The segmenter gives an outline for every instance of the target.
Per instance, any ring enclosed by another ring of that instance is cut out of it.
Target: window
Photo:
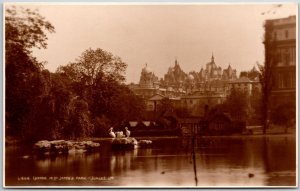
[[[285,37],[288,38],[289,36],[289,31],[287,29],[285,32]]]
[[[275,41],[277,38],[277,34],[278,33],[274,32],[274,37]]]
[[[255,86],[252,90],[252,94],[254,95],[258,94],[259,90],[259,88]]]
[[[287,88],[289,86],[288,83],[288,79],[289,77],[287,73],[284,73],[283,76],[283,80],[282,78],[283,82],[283,88]]]
[[[281,55],[281,50],[280,48],[277,52],[277,62],[282,62]]]
[[[286,49],[285,56],[285,65],[288,66],[290,62],[290,55],[288,51],[288,49]]]

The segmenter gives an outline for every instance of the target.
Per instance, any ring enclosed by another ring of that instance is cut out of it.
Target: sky
[[[81,55],[83,51],[89,48],[95,49],[100,48],[120,57],[128,66],[126,72],[126,83],[138,83],[141,71],[146,63],[157,76],[161,78],[167,72],[169,67],[174,65],[175,58],[186,73],[193,71],[200,71],[211,58],[213,53],[217,65],[225,69],[229,64],[239,72],[252,69],[256,62],[264,63],[264,48],[262,43],[264,34],[263,25],[266,19],[285,17],[297,14],[297,4],[284,4],[280,7],[273,4],[178,4],[147,4],[116,5],[90,4],[64,4],[59,5],[51,4],[25,5],[31,8],[38,8],[40,13],[54,26],[56,32],[48,35],[48,49],[33,50],[33,54],[41,61],[47,61],[45,67],[53,72],[61,65],[65,65],[73,61]]]

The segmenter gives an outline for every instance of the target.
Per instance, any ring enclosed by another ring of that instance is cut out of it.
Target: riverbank
[[[280,134],[278,135],[289,134],[296,134],[296,127],[291,127],[287,129],[284,128],[286,127],[281,126],[277,126],[273,125],[266,129],[266,135],[273,135]],[[263,130],[262,126],[249,126],[245,128],[247,131],[251,131],[252,135],[263,135]]]
[[[261,127],[251,128],[251,134],[240,134],[226,135],[206,136],[199,135],[196,137],[234,137],[238,138],[247,137],[251,138],[252,137],[264,137],[277,136],[292,137],[296,136],[296,128],[288,128],[286,133],[284,127],[276,126],[273,127],[266,130],[266,134],[263,134],[262,128]],[[138,137],[133,137],[139,140],[149,140],[168,139],[170,139],[179,138],[183,136],[136,136]],[[16,139],[12,137],[6,137],[5,140],[5,146],[16,145],[26,144],[30,144],[32,143],[27,143],[21,140]],[[82,141],[91,141],[95,142],[110,141],[112,140],[112,138],[106,137],[89,137],[87,138],[83,138]]]

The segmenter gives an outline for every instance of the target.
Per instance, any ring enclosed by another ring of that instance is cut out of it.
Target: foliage
[[[5,67],[6,89],[5,93],[6,99],[6,125],[7,133],[17,136],[24,136],[25,128],[30,123],[29,119],[33,112],[33,110],[43,95],[47,94],[47,86],[48,86],[46,77],[41,70],[43,64],[39,62],[31,55],[31,48],[35,47],[40,48],[46,48],[47,44],[46,41],[47,39],[46,32],[54,32],[54,27],[47,21],[38,12],[27,9],[12,7],[8,6],[5,11]]]
[[[90,121],[88,106],[87,102],[84,101],[79,99],[80,100],[76,99],[73,104],[72,113],[70,117],[70,125],[68,129],[69,135],[70,138],[75,139],[73,138],[87,137],[93,134],[94,128],[94,126]]]
[[[191,115],[187,108],[188,107],[175,107],[174,111],[177,117],[181,118],[185,118],[190,116]]]
[[[255,70],[251,70],[249,71],[241,71],[240,76],[241,77],[247,77],[251,80],[257,80],[255,79],[259,78],[259,73],[260,75],[259,71]]]
[[[162,99],[157,105],[156,112],[158,117],[162,117],[166,114],[170,112],[173,112],[174,111],[174,107],[170,99],[166,98]]]
[[[47,21],[38,12],[27,9],[18,8],[11,6],[6,9],[5,22],[5,35],[6,109],[6,133],[17,138],[22,137],[28,140],[47,139],[74,139],[91,136],[105,136],[107,133],[107,128],[113,125],[118,125],[130,120],[141,120],[145,105],[143,100],[135,95],[127,86],[123,84],[125,79],[124,75],[127,65],[118,57],[106,51],[99,48],[94,50],[90,48],[83,52],[81,56],[73,62],[65,66],[59,67],[55,73],[51,73],[47,70],[43,70],[43,64],[30,54],[32,48],[47,48],[47,34],[54,32],[54,27]]]
[[[65,67],[60,67],[57,72],[65,72],[71,79],[71,80],[83,83],[88,86],[92,86],[95,85],[95,81],[97,78],[101,78],[105,80],[112,80],[116,81],[121,82],[125,80],[124,76],[125,70],[127,66],[119,57],[114,56],[110,53],[106,51],[99,48],[95,50],[89,48],[83,52],[81,56],[74,62],[69,64]]]
[[[145,105],[142,99],[136,96],[132,91],[128,89],[128,87],[122,84],[118,84],[118,83],[114,81],[108,82],[102,80],[98,80],[95,87],[97,87],[93,90],[92,95],[93,104],[91,107],[91,111],[94,116],[100,116],[104,114],[110,119],[113,124],[120,123],[130,120],[137,120],[141,118],[141,115],[145,108]]]
[[[95,117],[93,122],[94,126],[94,136],[96,136],[107,137],[108,135],[108,131],[111,126],[111,122],[109,118],[104,115],[102,115],[98,117]]]
[[[6,50],[18,48],[28,54],[32,51],[29,50],[34,47],[41,48],[47,48],[47,37],[46,32],[50,32],[50,33],[54,32],[54,28],[51,23],[45,20],[45,18],[40,15],[37,11],[33,11],[29,9],[25,9],[21,7],[10,6],[5,9],[5,42]]]
[[[56,73],[63,77],[67,82],[68,86],[72,92],[88,104],[88,110],[90,113],[91,120],[94,124],[95,133],[98,135],[103,135],[103,133],[107,133],[107,128],[111,125],[118,125],[128,120],[136,120],[140,118],[145,108],[144,102],[138,97],[125,85],[121,83],[124,79],[124,75],[123,75],[127,65],[119,58],[114,56],[110,53],[98,48],[95,50],[89,49],[83,52],[81,56],[73,63],[71,63],[66,66],[61,66]]]
[[[265,47],[265,62],[264,66],[259,66],[260,76],[259,74],[260,81],[262,88],[262,100],[261,109],[262,113],[263,131],[264,135],[268,126],[269,116],[270,105],[271,93],[273,85],[273,76],[272,78],[274,67],[275,67],[277,62],[276,60],[277,56],[275,55],[276,53],[276,42],[272,37],[273,30],[273,26],[272,22],[266,22],[264,27],[265,27],[264,45]]]
[[[287,128],[295,123],[296,119],[296,112],[295,103],[292,101],[288,101],[279,105],[274,108],[271,114],[271,118],[273,123],[279,125],[283,125],[285,126],[285,130],[287,133]]]
[[[222,108],[229,113],[232,119],[239,120],[245,120],[247,119],[248,105],[248,96],[246,92],[238,91],[234,89],[233,90],[225,102],[221,107]]]

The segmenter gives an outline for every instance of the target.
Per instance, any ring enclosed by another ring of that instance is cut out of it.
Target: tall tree
[[[28,117],[32,111],[40,96],[46,92],[45,77],[42,72],[42,63],[38,62],[36,58],[31,55],[31,48],[35,47],[40,48],[47,48],[47,32],[54,33],[54,27],[39,14],[38,11],[34,11],[20,7],[11,6],[7,6],[5,10],[5,75],[6,85],[5,92],[6,106],[5,110],[6,114],[6,127],[8,134],[17,135],[23,135],[24,129],[28,124]]]
[[[270,111],[270,106],[271,94],[273,86],[273,73],[277,62],[276,60],[277,56],[276,45],[276,39],[273,38],[273,23],[271,22],[266,22],[264,26],[265,30],[264,40],[265,52],[265,62],[264,66],[259,65],[260,75],[259,74],[260,81],[262,88],[262,102],[261,106],[262,114],[263,132],[265,135],[267,129],[269,125]]]
[[[80,97],[84,101],[87,103],[91,119],[94,123],[94,127],[99,134],[106,131],[102,129],[110,123],[113,125],[118,124],[130,119],[140,118],[144,108],[144,102],[140,99],[122,83],[125,79],[124,75],[127,65],[118,57],[99,48],[94,50],[90,48],[83,52],[81,56],[76,61],[65,66],[58,68],[57,73],[69,80],[73,93]]]
[[[106,80],[111,79],[122,83],[125,79],[124,75],[127,65],[118,57],[106,51],[99,48],[94,50],[90,48],[85,50],[79,58],[74,61],[76,62],[71,63],[65,67],[61,67],[58,71],[62,71],[66,72],[66,69],[69,69],[69,74],[72,75],[73,80],[80,81],[84,81],[86,85],[94,85],[96,78],[100,76]]]

